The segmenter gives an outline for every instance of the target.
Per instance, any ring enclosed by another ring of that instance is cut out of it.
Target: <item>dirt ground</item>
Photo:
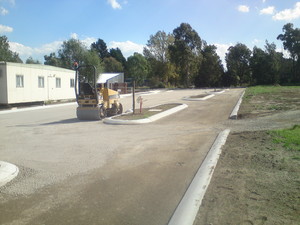
[[[175,102],[188,104],[188,108],[156,122],[138,126],[118,125],[114,126],[98,121],[78,121],[76,117],[76,104],[46,109],[20,112],[1,115],[0,125],[5,128],[1,130],[0,159],[17,165],[20,169],[19,175],[4,187],[0,189],[0,225],[39,225],[43,224],[52,225],[62,224],[81,225],[85,224],[124,225],[166,225],[169,220],[218,133],[223,129],[222,125],[227,119],[243,89],[234,89],[215,96],[207,101],[189,101],[182,99],[186,96],[198,95],[209,90],[173,90],[145,96],[145,108],[160,104]],[[130,96],[122,99],[124,109],[131,108],[132,102]]]
[[[280,144],[273,142],[272,135],[268,130],[291,127],[294,124],[299,124],[300,110],[300,95],[299,90],[280,92],[272,96],[267,94],[253,97],[246,97],[241,106],[238,120],[226,124],[231,126],[232,130],[224,147],[214,174],[205,196],[194,224],[197,225],[278,225],[300,225],[300,151],[288,151]]]

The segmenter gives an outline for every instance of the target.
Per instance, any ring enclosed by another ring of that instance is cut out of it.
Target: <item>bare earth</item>
[[[158,94],[145,95],[144,107],[175,102],[189,104],[188,108],[168,117],[153,123],[141,126],[111,126],[98,121],[78,121],[75,114],[76,105],[1,115],[0,120],[0,159],[17,165],[20,169],[18,177],[0,189],[0,224],[9,225],[56,225],[60,224],[81,225],[85,224],[124,225],[166,225],[218,133],[228,127],[232,130],[223,152],[195,223],[199,225],[240,224],[244,225],[277,224],[299,224],[300,160],[291,159],[297,153],[285,151],[280,145],[273,144],[266,130],[291,127],[295,124],[300,124],[300,104],[297,104],[300,94],[293,96],[293,108],[275,107],[273,102],[270,107],[254,109],[257,115],[246,114],[253,109],[241,108],[243,118],[235,121],[227,119],[243,89],[231,89],[206,101],[184,101],[183,97],[206,94],[206,90],[186,90],[165,91]],[[121,99],[125,109],[131,108],[131,97]],[[260,110],[269,110],[269,114],[264,111],[264,117],[258,117]],[[256,103],[265,101],[265,99],[255,99]]]
[[[0,188],[0,224],[7,225],[68,225],[88,225],[92,224],[111,225],[163,225],[167,224],[193,177],[214,141],[218,133],[224,129],[223,124],[228,118],[243,89],[233,89],[217,95],[205,101],[186,101],[183,97],[204,94],[209,90],[192,89],[188,90],[171,90],[149,95],[143,95],[144,100],[143,107],[148,108],[155,105],[171,103],[183,103],[188,104],[188,108],[172,115],[150,124],[130,126],[124,125],[108,125],[100,121],[79,121],[76,117],[76,104],[52,108],[6,114],[0,114],[0,134],[1,138],[0,147],[0,159],[17,165],[20,169],[19,175],[8,184]],[[121,99],[125,111],[132,107],[132,97],[126,97]]]
[[[240,111],[239,120],[226,122],[226,126],[231,127],[231,133],[228,138],[209,187],[205,196],[194,224],[197,225],[278,225],[300,225],[300,152],[286,151],[282,145],[273,143],[271,135],[268,130],[291,127],[296,124],[300,124],[300,109],[299,102],[300,92],[297,93],[281,93],[272,98],[254,98],[242,104]]]

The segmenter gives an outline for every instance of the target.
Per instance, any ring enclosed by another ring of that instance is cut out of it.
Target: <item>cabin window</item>
[[[70,88],[74,88],[75,84],[73,77],[72,79],[71,77],[70,82]]]
[[[22,75],[16,75],[16,87],[19,88],[23,88],[24,86],[24,76]]]
[[[39,76],[38,79],[38,87],[40,88],[44,88],[44,77],[43,76]]]
[[[61,78],[56,78],[56,88],[61,88]]]

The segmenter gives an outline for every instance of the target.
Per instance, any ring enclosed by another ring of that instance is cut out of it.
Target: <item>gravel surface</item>
[[[78,121],[76,117],[76,105],[71,105],[60,107],[6,114],[1,114],[0,119],[1,131],[0,156],[1,160],[11,162],[20,168],[19,176],[4,188],[0,188],[0,224],[20,225],[25,224],[102,224],[155,225],[167,223],[219,132],[224,128],[224,123],[228,118],[243,89],[228,90],[205,101],[185,101],[182,97],[203,94],[212,90],[202,90],[192,89],[156,92],[151,95],[144,95],[144,107],[149,107],[160,104],[173,103],[184,103],[190,105],[186,109],[153,123],[133,126],[123,125],[107,125],[99,121]],[[130,108],[132,104],[131,97],[120,99],[125,111]]]
[[[234,132],[249,131],[255,131],[268,130],[275,129],[288,128],[296,124],[300,124],[300,110],[296,110],[292,111],[285,111],[273,114],[271,114],[267,116],[255,118],[251,118],[239,120],[230,120],[225,122],[223,126],[228,127]]]

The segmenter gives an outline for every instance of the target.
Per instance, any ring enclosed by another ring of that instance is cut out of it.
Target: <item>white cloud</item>
[[[80,41],[83,42],[84,45],[88,48],[90,48],[91,44],[97,41],[97,38],[91,37],[86,37],[82,40]]]
[[[228,51],[229,47],[233,46],[233,44],[229,43],[231,44],[222,44],[216,43],[214,44],[217,48],[216,52],[222,61],[223,65],[225,66],[223,67],[226,67],[226,63],[225,58],[226,54]]]
[[[74,33],[71,33],[70,37],[73,39],[78,39],[78,34]]]
[[[282,53],[284,58],[290,58],[291,57],[289,52],[283,48],[279,48],[281,49],[277,49],[276,51]]]
[[[260,14],[273,15],[275,12],[275,7],[274,6],[270,6],[266,8],[265,8],[261,10],[260,9]]]
[[[53,52],[57,52],[63,43],[63,41],[54,41],[54,42],[42,45],[43,46],[35,48],[27,46],[16,42],[9,42],[10,48],[11,51],[16,52],[19,54],[20,58],[24,61],[30,56],[42,62],[44,61],[44,55],[48,55]]]
[[[11,6],[15,6],[16,5],[15,0],[0,0],[0,3],[5,3],[3,4],[7,3],[11,5]]]
[[[44,55],[48,55],[53,52],[57,53],[58,51],[61,47],[63,43],[63,41],[53,41],[55,42],[48,43],[43,45],[39,47],[31,47],[15,42],[9,42],[10,48],[13,52],[17,52],[23,61],[26,61],[27,58],[31,56],[34,59],[36,59],[43,63],[44,59]],[[97,40],[96,38],[88,37],[87,37],[82,40],[79,40],[88,48],[89,48],[91,44]],[[78,35],[76,33],[72,33],[70,36],[71,38],[78,39]]]
[[[17,52],[22,60],[25,62],[27,58],[31,56],[34,59],[36,59],[40,61],[40,62],[44,62],[44,55],[48,55],[53,52],[57,53],[58,51],[61,47],[63,43],[63,41],[53,41],[55,42],[48,43],[43,45],[39,47],[34,47],[26,46],[22,44],[15,42],[9,42],[10,48],[13,52]],[[109,43],[108,48],[119,48],[122,52],[125,58],[132,56],[134,52],[143,53],[143,49],[145,45],[138,44],[130,41],[120,42],[113,41]],[[85,37],[80,40],[87,48],[89,48],[91,44],[97,41],[97,38],[91,37]],[[73,37],[77,37],[78,40],[78,35],[75,33],[73,33],[69,36]]]
[[[296,19],[300,17],[300,2],[297,2],[294,7],[293,9],[286,9],[277,13],[272,17],[274,21],[275,20],[281,20],[290,21]]]
[[[107,0],[110,5],[111,5],[113,9],[121,9],[122,8],[121,5],[116,1],[118,0]]]
[[[267,2],[265,1],[267,0],[262,0],[263,3]]]
[[[4,16],[8,14],[10,12],[8,10],[3,7],[0,7],[0,15]]]
[[[263,43],[263,41],[258,39],[254,39],[252,42],[252,44],[257,45]]]
[[[97,39],[93,37],[88,37],[80,38],[78,34],[76,33],[71,33],[70,35],[70,39],[71,38],[79,40],[79,38],[81,42],[88,48],[90,48],[90,47],[92,43],[97,41]]]
[[[111,41],[108,47],[111,48],[119,48],[122,52],[124,56],[126,58],[132,55],[133,55],[133,53],[137,52],[142,54],[144,49],[145,45],[138,44],[130,41],[121,42]]]
[[[3,33],[8,33],[13,32],[13,28],[8,26],[2,25],[0,23],[0,34]]]
[[[57,52],[57,51],[61,46],[63,43],[63,41],[54,41],[54,42],[42,45],[42,46],[38,48],[34,48],[34,52],[45,55],[45,54],[49,54],[53,52]]]
[[[13,42],[9,42],[10,48],[11,51],[16,52],[21,56],[23,55],[27,55],[30,56],[32,54],[33,50],[33,48],[25,46],[19,43]]]
[[[240,5],[239,7],[238,5],[238,9],[237,7],[238,11],[245,13],[249,12],[250,10],[249,6],[244,5]]]

